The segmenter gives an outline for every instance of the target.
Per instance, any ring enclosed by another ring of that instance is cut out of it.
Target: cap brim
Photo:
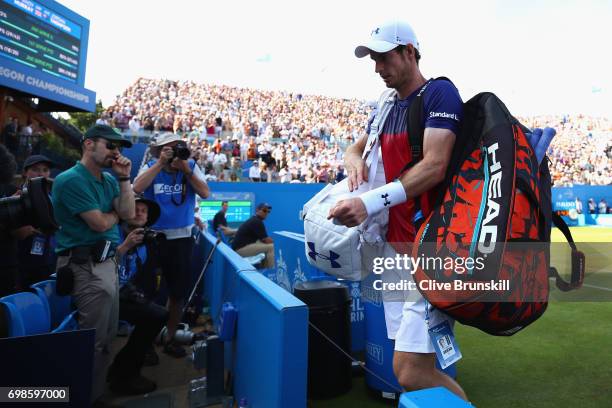
[[[177,141],[182,141],[182,138],[179,136],[175,136],[177,137],[173,137],[166,139],[168,140],[160,141],[159,141],[152,145],[155,147],[163,146],[170,143]]]
[[[378,53],[384,53],[392,50],[400,44],[391,43],[386,41],[378,40],[370,40],[367,44],[356,47],[354,53],[357,58],[362,58],[370,54],[371,50]]]

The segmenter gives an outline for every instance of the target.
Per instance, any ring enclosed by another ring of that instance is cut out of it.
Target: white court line
[[[584,283],[582,286],[585,287],[607,291],[608,291],[612,292],[612,288],[603,287],[594,285],[592,285]]]

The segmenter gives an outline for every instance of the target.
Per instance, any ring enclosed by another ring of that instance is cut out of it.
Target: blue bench
[[[457,396],[444,387],[437,387],[404,393],[400,396],[399,408],[438,408],[442,407],[447,408],[472,408],[474,407]]]

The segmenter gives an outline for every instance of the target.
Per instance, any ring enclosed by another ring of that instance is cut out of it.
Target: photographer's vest
[[[161,211],[160,217],[156,223],[151,227],[156,230],[167,230],[191,227],[194,223],[194,212],[196,200],[196,193],[183,172],[170,173],[162,170],[155,177],[152,183],[144,192],[145,198],[153,200],[159,204]],[[188,161],[190,169],[193,171],[195,167],[195,162],[190,159]],[[146,163],[150,168],[157,160],[153,160]]]
[[[126,253],[120,260],[118,267],[118,272],[120,287],[124,285],[134,277],[138,271],[147,260],[147,250],[145,245],[139,245]],[[127,234],[121,230],[120,233],[120,239],[122,243],[125,239]]]

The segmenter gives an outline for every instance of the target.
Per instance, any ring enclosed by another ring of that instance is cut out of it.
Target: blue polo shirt
[[[142,193],[146,198],[157,202],[161,209],[161,214],[157,222],[151,227],[157,230],[164,230],[184,228],[192,226],[194,223],[196,196],[196,192],[186,178],[185,174],[180,171],[172,173],[162,170],[154,177],[153,183]],[[191,158],[188,161],[190,169],[193,171],[196,164]],[[148,163],[145,169],[151,167],[157,160],[153,160]],[[184,186],[186,188],[184,201],[182,201],[183,190]]]
[[[54,180],[52,191],[52,201],[55,218],[60,227],[56,234],[57,245],[56,252],[58,252],[78,246],[84,246],[91,245],[101,240],[109,240],[115,244],[119,243],[119,234],[117,224],[105,232],[98,232],[91,230],[87,224],[79,214],[97,209],[104,213],[109,212],[113,209],[113,200],[120,194],[118,181],[110,174],[103,171],[101,180],[97,179],[78,161],[73,167],[61,173]]]

